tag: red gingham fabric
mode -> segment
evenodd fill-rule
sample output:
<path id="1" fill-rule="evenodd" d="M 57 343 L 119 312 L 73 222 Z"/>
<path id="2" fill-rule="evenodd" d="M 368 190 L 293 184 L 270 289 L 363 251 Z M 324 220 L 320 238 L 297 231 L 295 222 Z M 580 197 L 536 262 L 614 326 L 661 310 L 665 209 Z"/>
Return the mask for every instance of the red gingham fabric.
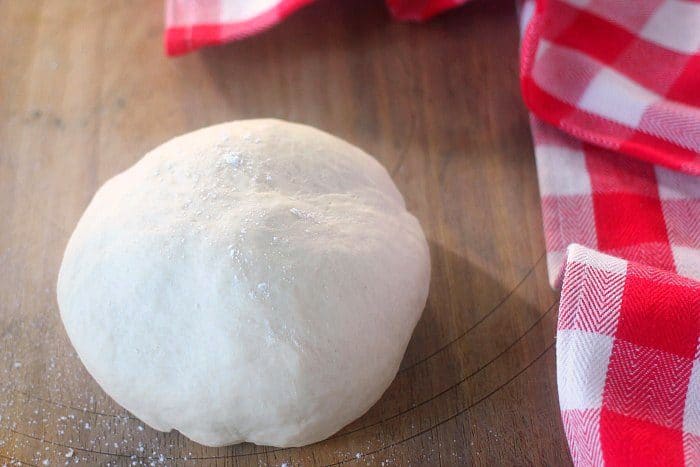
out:
<path id="1" fill-rule="evenodd" d="M 584 141 L 648 161 L 700 176 L 700 44 L 700 3 L 681 0 L 637 0 L 630 2 L 623 0 L 549 0 L 528 3 L 527 10 L 532 17 L 524 31 L 521 53 L 521 80 L 523 96 L 528 107 L 541 119 Z"/>
<path id="2" fill-rule="evenodd" d="M 166 53 L 172 56 L 180 55 L 207 46 L 221 44 L 255 34 L 276 24 L 295 11 L 314 0 L 166 0 L 166 9 L 165 18 L 166 24 L 164 45 Z"/>
<path id="3" fill-rule="evenodd" d="M 578 245 L 571 245 L 567 251 L 557 335 L 557 377 L 562 418 L 575 465 L 667 466 L 698 465 L 700 456 L 700 283 L 669 272 L 606 255 Z"/>
<path id="4" fill-rule="evenodd" d="M 521 84 L 525 103 L 529 106 L 542 204 L 548 267 L 552 286 L 562 287 L 557 340 L 557 378 L 562 418 L 575 465 L 621 465 L 700 466 L 700 285 L 693 278 L 700 279 L 700 150 L 700 2 L 683 0 L 527 0 L 519 3 L 521 22 Z M 175 55 L 252 34 L 277 22 L 311 0 L 166 0 L 166 52 Z M 396 19 L 421 21 L 466 0 L 386 0 Z"/>
<path id="5" fill-rule="evenodd" d="M 577 466 L 629 465 L 700 466 L 700 365 L 698 345 L 700 334 L 700 285 L 689 278 L 700 278 L 700 178 L 700 96 L 700 3 L 659 0 L 634 2 L 603 0 L 557 1 L 526 1 L 521 7 L 522 34 L 521 81 L 524 98 L 532 113 L 531 124 L 538 172 L 550 281 L 563 280 L 557 338 L 557 380 L 562 418 L 573 461 Z"/>
<path id="6" fill-rule="evenodd" d="M 564 254 L 568 245 L 575 243 L 613 255 L 694 278 L 700 278 L 700 181 L 697 177 L 649 164 L 573 138 L 533 116 L 531 120 L 541 198 L 550 282 L 554 285 L 562 267 Z"/>
<path id="7" fill-rule="evenodd" d="M 221 44 L 255 34 L 278 23 L 295 11 L 315 0 L 166 0 L 165 31 L 164 42 L 166 54 L 176 56 L 207 46 Z M 467 0 L 386 0 L 387 6 L 396 19 L 408 21 L 423 21 L 443 11 L 463 4 Z"/>

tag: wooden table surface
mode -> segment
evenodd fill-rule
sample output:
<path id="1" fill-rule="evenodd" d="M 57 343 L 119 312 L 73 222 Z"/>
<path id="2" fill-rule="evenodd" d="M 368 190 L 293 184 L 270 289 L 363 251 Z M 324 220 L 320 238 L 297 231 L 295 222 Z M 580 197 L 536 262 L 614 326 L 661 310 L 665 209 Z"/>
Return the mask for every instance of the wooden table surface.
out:
<path id="1" fill-rule="evenodd" d="M 422 25 L 393 23 L 379 1 L 324 0 L 302 10 L 274 29 L 247 40 L 174 59 L 165 58 L 162 49 L 162 1 L 36 1 L 12 0 L 0 3 L 0 447 L 0 463 L 15 461 L 32 465 L 105 464 L 310 465 L 570 465 L 557 404 L 554 343 L 558 296 L 548 287 L 535 167 L 526 111 L 519 96 L 517 23 L 512 0 L 477 1 Z M 233 119 L 272 116 L 310 124 L 349 140 L 377 157 L 388 168 L 429 238 L 433 269 L 429 301 L 395 381 L 375 408 L 328 440 L 305 448 L 281 449 L 245 444 L 221 448 L 201 447 L 176 432 L 164 434 L 148 428 L 115 403 L 90 378 L 72 350 L 59 318 L 55 296 L 56 276 L 67 239 L 95 190 L 106 180 L 131 165 L 148 150 L 174 136 L 204 126 Z"/>

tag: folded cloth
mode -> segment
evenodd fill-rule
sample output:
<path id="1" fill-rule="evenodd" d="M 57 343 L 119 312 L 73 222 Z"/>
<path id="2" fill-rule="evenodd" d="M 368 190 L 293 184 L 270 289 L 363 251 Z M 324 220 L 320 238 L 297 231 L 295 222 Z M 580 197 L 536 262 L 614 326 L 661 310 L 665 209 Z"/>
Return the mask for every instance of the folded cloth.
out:
<path id="1" fill-rule="evenodd" d="M 700 465 L 700 287 L 694 279 L 700 279 L 700 146 L 700 2 L 681 0 L 526 0 L 519 3 L 521 15 L 521 87 L 530 112 L 541 197 L 549 273 L 552 286 L 562 286 L 557 341 L 557 381 L 566 436 L 575 465 Z M 166 0 L 166 52 L 175 55 L 252 34 L 277 22 L 311 0 Z M 390 10 L 397 19 L 421 21 L 465 0 L 386 0 Z"/>
<path id="2" fill-rule="evenodd" d="M 556 344 L 558 389 L 563 422 L 575 465 L 623 465 L 696 466 L 700 458 L 700 283 L 673 273 L 602 254 L 578 245 L 572 245 L 567 250 Z"/>
<path id="3" fill-rule="evenodd" d="M 630 2 L 606 0 L 578 1 L 529 1 L 521 5 L 521 86 L 530 111 L 540 189 L 550 282 L 558 287 L 557 278 L 563 278 L 557 338 L 557 378 L 562 418 L 575 465 L 700 465 L 700 321 L 700 284 L 684 277 L 700 278 L 700 178 L 700 81 L 700 4 L 675 0 Z"/>
<path id="4" fill-rule="evenodd" d="M 166 0 L 165 23 L 165 50 L 168 55 L 180 55 L 206 46 L 221 44 L 255 34 L 276 24 L 295 11 L 314 0 Z"/>
<path id="5" fill-rule="evenodd" d="M 681 0 L 558 0 L 538 1 L 530 0 L 523 6 L 521 20 L 524 24 L 521 52 L 521 81 L 524 99 L 531 111 L 543 120 L 586 142 L 630 155 L 646 161 L 700 176 L 700 3 Z"/>

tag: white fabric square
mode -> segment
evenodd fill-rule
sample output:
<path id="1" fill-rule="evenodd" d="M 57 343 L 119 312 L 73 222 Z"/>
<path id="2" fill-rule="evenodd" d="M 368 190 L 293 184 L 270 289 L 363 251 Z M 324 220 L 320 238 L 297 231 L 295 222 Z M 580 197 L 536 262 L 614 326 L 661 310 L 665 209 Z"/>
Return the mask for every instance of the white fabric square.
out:
<path id="1" fill-rule="evenodd" d="M 520 26 L 520 33 L 521 37 L 524 36 L 525 31 L 528 25 L 534 14 L 535 8 L 535 0 L 527 0 L 522 4 L 519 17 L 521 18 L 519 22 Z"/>
<path id="2" fill-rule="evenodd" d="M 220 3 L 221 12 L 219 22 L 237 22 L 247 20 L 273 9 L 278 4 L 282 2 L 279 0 L 227 0 Z"/>
<path id="3" fill-rule="evenodd" d="M 659 100 L 659 96 L 640 86 L 632 80 L 609 68 L 603 68 L 589 84 L 579 101 L 577 106 L 584 110 L 597 114 L 614 121 L 633 128 L 637 127 L 645 112 L 653 103 Z"/>
<path id="4" fill-rule="evenodd" d="M 640 36 L 669 49 L 686 54 L 695 54 L 700 48 L 700 4 L 693 2 L 681 0 L 666 0 L 657 10 L 641 30 Z"/>
<path id="5" fill-rule="evenodd" d="M 690 377 L 686 399 L 683 422 L 683 427 L 684 431 L 689 432 L 696 435 L 700 435 L 700 360 L 696 359 L 694 362 Z"/>
<path id="6" fill-rule="evenodd" d="M 614 339 L 604 335 L 576 330 L 559 330 L 557 337 L 556 349 L 557 371 L 557 383 L 561 410 L 584 409 L 592 409 L 601 407 L 606 376 Z"/>
<path id="7" fill-rule="evenodd" d="M 567 249 L 567 262 L 576 262 L 589 265 L 595 269 L 610 272 L 621 276 L 625 276 L 627 272 L 627 261 L 616 257 L 604 254 L 577 244 L 572 244 Z"/>
<path id="8" fill-rule="evenodd" d="M 536 52 L 535 53 L 535 60 L 533 61 L 537 62 L 552 46 L 552 44 L 548 41 L 544 39 L 540 39 L 538 43 Z"/>
<path id="9" fill-rule="evenodd" d="M 658 182 L 659 194 L 660 199 L 700 199 L 700 178 L 658 166 L 654 166 Z"/>
<path id="10" fill-rule="evenodd" d="M 535 147 L 537 171 L 541 196 L 554 195 L 562 196 L 568 195 L 591 194 L 592 191 L 585 160 L 585 155 L 582 150 L 576 148 L 553 145 L 542 144 Z"/>
<path id="11" fill-rule="evenodd" d="M 694 248 L 688 247 L 671 245 L 672 250 L 677 273 L 680 275 L 698 280 L 700 280 L 700 250 Z"/>

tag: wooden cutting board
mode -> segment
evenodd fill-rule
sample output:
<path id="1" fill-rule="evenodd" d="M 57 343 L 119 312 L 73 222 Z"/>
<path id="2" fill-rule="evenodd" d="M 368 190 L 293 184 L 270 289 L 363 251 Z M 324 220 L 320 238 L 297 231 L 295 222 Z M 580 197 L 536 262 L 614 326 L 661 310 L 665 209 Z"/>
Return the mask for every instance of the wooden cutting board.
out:
<path id="1" fill-rule="evenodd" d="M 554 340 L 558 296 L 548 287 L 535 167 L 526 111 L 519 96 L 517 22 L 512 0 L 477 1 L 422 25 L 393 23 L 380 1 L 324 0 L 306 8 L 275 29 L 231 45 L 168 60 L 162 52 L 162 1 L 48 1 L 0 2 L 0 442 L 0 461 L 33 465 L 94 464 L 315 465 L 561 465 L 570 463 L 557 404 Z M 423 226 L 430 243 L 433 269 L 429 301 L 393 385 L 370 412 L 328 440 L 305 448 L 281 449 L 245 444 L 221 448 L 203 448 L 175 432 L 165 434 L 150 429 L 108 398 L 80 365 L 60 322 L 55 297 L 56 276 L 67 239 L 97 187 L 155 146 L 176 135 L 224 120 L 273 116 L 314 125 L 364 148 L 385 164 Z"/>

